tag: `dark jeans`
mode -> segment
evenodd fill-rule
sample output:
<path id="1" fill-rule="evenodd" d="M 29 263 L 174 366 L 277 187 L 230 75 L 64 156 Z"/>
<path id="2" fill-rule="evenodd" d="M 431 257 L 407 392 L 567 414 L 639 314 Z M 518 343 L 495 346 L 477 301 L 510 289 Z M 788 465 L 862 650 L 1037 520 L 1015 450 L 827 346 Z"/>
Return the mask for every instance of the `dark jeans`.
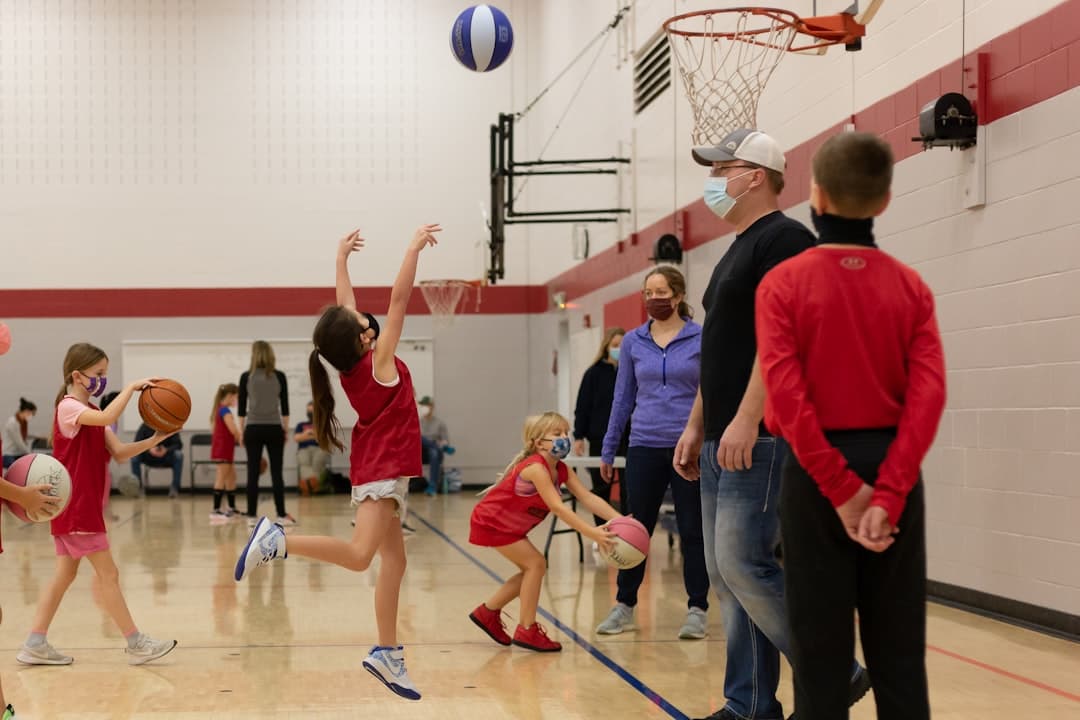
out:
<path id="1" fill-rule="evenodd" d="M 591 490 L 593 494 L 610 503 L 612 488 L 613 483 L 608 483 L 603 480 L 599 468 L 588 468 L 591 479 Z M 589 457 L 601 456 L 603 437 L 588 439 L 589 447 Z M 620 495 L 620 512 L 626 515 L 625 504 L 625 490 Z M 600 525 L 604 523 L 604 519 L 594 515 L 595 524 Z"/>
<path id="2" fill-rule="evenodd" d="M 156 468 L 172 468 L 172 474 L 171 491 L 179 492 L 181 484 L 184 457 L 182 452 L 176 449 L 167 452 L 161 459 L 145 453 L 136 456 L 131 459 L 131 466 L 132 474 L 142 483 L 141 465 Z"/>
<path id="3" fill-rule="evenodd" d="M 12 455 L 4 454 L 2 457 L 2 466 L 4 470 L 7 470 L 10 466 L 23 455 Z"/>
<path id="4" fill-rule="evenodd" d="M 796 716 L 801 720 L 847 720 L 856 610 L 858 614 L 861 641 L 874 691 L 879 720 L 926 720 L 930 719 L 926 667 L 926 557 L 924 492 L 921 478 L 908 496 L 894 544 L 882 554 L 866 550 L 848 538 L 833 507 L 793 456 L 784 465 L 780 504 L 780 515 L 783 541 L 785 592 L 791 628 L 792 663 L 795 677 Z M 830 442 L 842 452 L 851 469 L 872 486 L 895 434 L 889 431 L 849 431 L 827 434 Z"/>
<path id="5" fill-rule="evenodd" d="M 444 450 L 438 443 L 425 437 L 422 437 L 422 458 L 429 466 L 429 477 L 426 491 L 430 494 L 434 494 L 439 491 L 444 455 Z"/>
<path id="6" fill-rule="evenodd" d="M 243 439 L 247 457 L 247 515 L 252 518 L 256 515 L 259 491 L 258 483 L 260 459 L 265 448 L 268 454 L 275 508 L 279 518 L 286 515 L 283 474 L 284 431 L 281 425 L 247 425 L 244 430 Z"/>
<path id="7" fill-rule="evenodd" d="M 676 473 L 673 467 L 674 448 L 629 447 L 622 489 L 626 497 L 626 508 L 652 535 L 667 488 L 672 489 L 683 560 L 684 583 L 688 596 L 688 606 L 704 610 L 708 608 L 709 581 L 705 564 L 701 509 L 700 486 L 697 482 L 688 482 Z M 644 578 L 646 562 L 633 568 L 619 571 L 617 601 L 632 607 L 637 604 L 637 592 Z"/>

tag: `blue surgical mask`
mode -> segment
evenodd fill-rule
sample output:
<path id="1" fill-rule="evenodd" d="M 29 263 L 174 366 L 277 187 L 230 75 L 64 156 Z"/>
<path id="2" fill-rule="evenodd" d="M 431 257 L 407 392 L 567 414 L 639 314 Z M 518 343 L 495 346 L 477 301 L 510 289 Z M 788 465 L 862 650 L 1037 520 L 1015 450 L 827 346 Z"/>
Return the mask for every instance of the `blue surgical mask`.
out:
<path id="1" fill-rule="evenodd" d="M 614 362 L 618 362 L 620 355 L 620 348 L 616 347 L 617 348 L 609 348 L 608 352 L 610 359 Z"/>
<path id="2" fill-rule="evenodd" d="M 738 199 L 730 196 L 727 192 L 728 183 L 730 179 L 735 179 L 749 173 L 742 173 L 734 178 L 720 177 L 707 177 L 704 188 L 704 199 L 708 207 L 717 215 L 722 218 L 726 217 L 734 207 Z"/>
<path id="3" fill-rule="evenodd" d="M 571 440 L 567 437 L 557 437 L 552 440 L 551 454 L 558 459 L 563 459 L 567 457 L 571 450 Z"/>
<path id="4" fill-rule="evenodd" d="M 105 391 L 107 382 L 107 376 L 87 376 L 90 382 L 86 389 L 88 393 L 93 397 L 99 397 L 103 395 Z"/>

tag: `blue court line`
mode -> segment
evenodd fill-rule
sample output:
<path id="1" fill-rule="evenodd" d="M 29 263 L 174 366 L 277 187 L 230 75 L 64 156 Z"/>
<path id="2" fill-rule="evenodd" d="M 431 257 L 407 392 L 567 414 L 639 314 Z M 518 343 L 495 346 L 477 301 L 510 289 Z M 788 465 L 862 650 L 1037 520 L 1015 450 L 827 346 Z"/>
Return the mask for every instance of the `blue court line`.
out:
<path id="1" fill-rule="evenodd" d="M 677 720 L 690 720 L 687 716 L 659 694 L 605 654 L 568 626 L 542 607 L 538 607 L 537 613 L 557 628 L 620 678 L 671 717 Z M 500 576 L 425 518 L 411 509 L 410 514 L 475 565 L 493 580 L 500 584 L 506 582 Z"/>

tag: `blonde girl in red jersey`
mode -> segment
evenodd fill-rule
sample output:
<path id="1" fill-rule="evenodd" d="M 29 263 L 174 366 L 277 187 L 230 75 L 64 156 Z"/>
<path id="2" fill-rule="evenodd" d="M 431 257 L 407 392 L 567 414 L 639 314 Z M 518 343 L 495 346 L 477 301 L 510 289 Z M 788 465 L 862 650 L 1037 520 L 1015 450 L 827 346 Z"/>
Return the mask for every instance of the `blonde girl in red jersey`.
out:
<path id="1" fill-rule="evenodd" d="M 622 515 L 603 499 L 592 493 L 562 461 L 570 452 L 569 422 L 557 412 L 548 413 L 527 419 L 523 433 L 523 448 L 511 462 L 500 481 L 489 490 L 473 510 L 470 523 L 470 543 L 494 548 L 520 570 L 502 585 L 489 600 L 476 608 L 469 616 L 472 621 L 500 645 L 513 645 L 540 652 L 561 651 L 561 644 L 550 639 L 536 617 L 542 581 L 546 571 L 546 560 L 526 535 L 552 512 L 565 523 L 593 541 L 605 552 L 611 549 L 612 538 L 605 526 L 594 526 L 583 520 L 562 502 L 561 489 L 564 485 L 587 510 L 597 517 L 609 521 Z M 512 638 L 506 631 L 501 617 L 503 608 L 515 598 L 520 598 L 519 623 Z"/>
<path id="2" fill-rule="evenodd" d="M 82 558 L 87 558 L 96 573 L 102 603 L 126 639 L 129 664 L 138 665 L 160 658 L 176 646 L 176 640 L 157 641 L 138 631 L 120 588 L 119 573 L 110 551 L 103 514 L 104 489 L 108 479 L 109 458 L 123 462 L 158 445 L 171 434 L 158 433 L 140 443 L 121 442 L 110 426 L 116 423 L 134 393 L 154 383 L 152 378 L 130 383 L 102 412 L 91 401 L 91 397 L 100 397 L 105 389 L 109 361 L 104 351 L 88 343 L 78 343 L 69 347 L 63 365 L 63 385 L 57 397 L 53 429 L 54 457 L 64 465 L 71 476 L 72 492 L 68 507 L 50 523 L 57 556 L 56 574 L 39 601 L 29 637 L 16 656 L 19 663 L 39 665 L 68 665 L 74 658 L 58 653 L 46 640 L 47 631 L 66 592 L 75 578 Z"/>
<path id="3" fill-rule="evenodd" d="M 230 409 L 237 403 L 239 390 L 235 383 L 224 383 L 218 387 L 212 405 L 211 425 L 212 431 L 210 457 L 215 464 L 216 475 L 213 490 L 213 508 L 210 514 L 210 522 L 220 522 L 228 520 L 238 514 L 235 503 L 236 473 L 234 461 L 235 447 L 242 442 L 242 435 Z M 228 510 L 221 510 L 221 500 L 227 494 Z"/>
<path id="4" fill-rule="evenodd" d="M 365 245 L 357 230 L 340 240 L 336 263 L 337 305 L 325 309 L 313 332 L 314 349 L 309 360 L 316 436 L 323 450 L 344 449 L 334 408 L 334 398 L 323 360 L 339 372 L 341 385 L 358 418 L 351 437 L 350 476 L 356 525 L 350 541 L 324 536 L 285 536 L 282 526 L 260 518 L 237 562 L 235 577 L 239 581 L 253 568 L 290 553 L 328 562 L 359 572 L 367 570 L 377 552 L 381 560 L 374 594 L 378 641 L 363 662 L 363 667 L 399 696 L 414 701 L 422 697 L 406 673 L 403 650 L 397 639 L 397 616 L 399 592 L 406 565 L 405 548 L 400 523 L 405 513 L 409 477 L 421 475 L 421 436 L 411 376 L 406 364 L 395 356 L 422 249 L 437 243 L 434 234 L 442 230 L 437 224 L 419 227 L 410 243 L 392 290 L 385 328 L 380 329 L 372 314 L 358 312 L 347 265 L 349 256 Z"/>

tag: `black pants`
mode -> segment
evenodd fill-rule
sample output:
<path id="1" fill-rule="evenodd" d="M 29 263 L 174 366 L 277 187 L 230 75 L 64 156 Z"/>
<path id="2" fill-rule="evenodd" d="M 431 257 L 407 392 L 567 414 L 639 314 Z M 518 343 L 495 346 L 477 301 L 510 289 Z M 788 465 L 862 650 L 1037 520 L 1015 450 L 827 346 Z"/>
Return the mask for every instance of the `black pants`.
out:
<path id="1" fill-rule="evenodd" d="M 709 581 L 705 562 L 700 493 L 700 483 L 686 481 L 674 471 L 673 464 L 674 448 L 630 447 L 627 452 L 627 462 L 622 489 L 626 499 L 626 508 L 652 535 L 666 491 L 670 485 L 672 490 L 683 558 L 683 571 L 685 588 L 688 595 L 688 606 L 706 610 L 708 606 Z M 637 602 L 637 592 L 644 579 L 646 563 L 642 563 L 636 567 L 618 572 L 617 602 L 633 607 Z"/>
<path id="2" fill-rule="evenodd" d="M 247 458 L 247 515 L 254 518 L 257 509 L 259 490 L 258 484 L 260 459 L 265 448 L 268 454 L 274 501 L 278 518 L 286 515 L 283 474 L 284 431 L 281 425 L 247 425 L 244 430 L 243 437 Z"/>
<path id="3" fill-rule="evenodd" d="M 854 643 L 854 613 L 858 611 L 861 642 L 873 686 L 878 720 L 928 720 L 930 716 L 926 669 L 926 557 L 924 492 L 921 478 L 908 496 L 894 544 L 881 554 L 866 550 L 848 538 L 833 507 L 791 454 L 784 466 L 779 509 L 783 542 L 785 591 L 791 631 L 792 661 L 795 678 L 795 711 L 799 720 L 846 720 Z M 872 486 L 894 436 L 891 431 L 851 431 L 828 434 L 829 440 L 846 458 L 851 469 Z"/>
<path id="4" fill-rule="evenodd" d="M 612 483 L 605 482 L 602 477 L 599 468 L 590 468 L 589 471 L 592 483 L 592 493 L 604 500 L 610 503 L 612 488 Z M 593 457 L 601 456 L 603 438 L 589 438 L 589 455 Z M 594 515 L 594 520 L 597 525 L 603 524 L 606 520 Z M 625 491 L 620 494 L 620 505 L 625 508 Z M 624 515 L 626 512 L 624 508 L 620 510 Z"/>

